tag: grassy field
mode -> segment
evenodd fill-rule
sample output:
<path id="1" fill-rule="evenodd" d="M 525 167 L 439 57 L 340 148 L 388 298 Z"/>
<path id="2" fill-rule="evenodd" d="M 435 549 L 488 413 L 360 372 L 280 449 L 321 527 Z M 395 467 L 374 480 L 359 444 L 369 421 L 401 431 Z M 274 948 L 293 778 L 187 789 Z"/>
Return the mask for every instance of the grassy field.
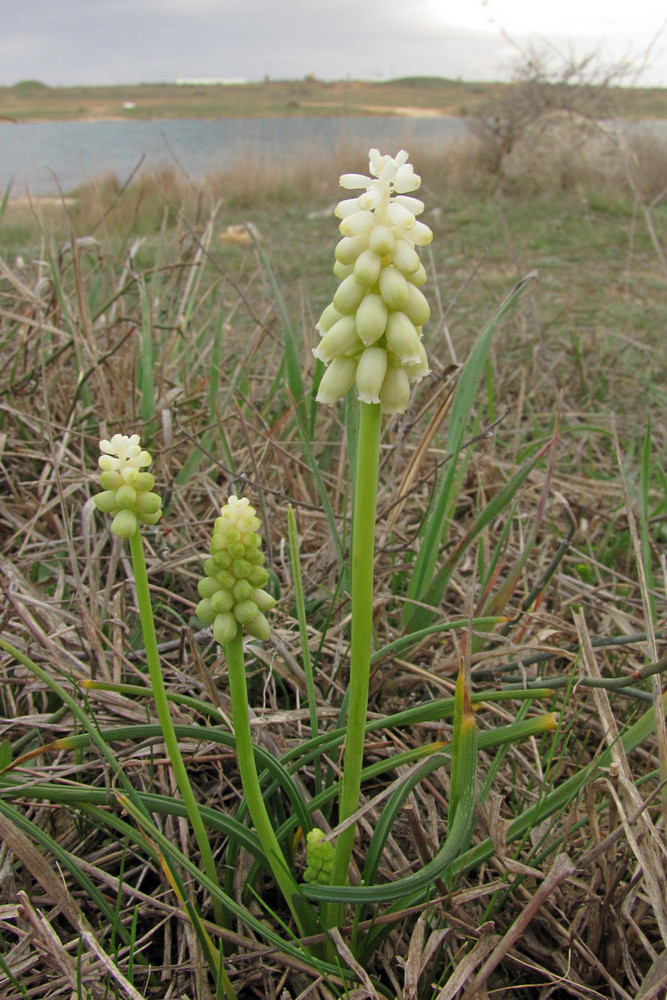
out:
<path id="1" fill-rule="evenodd" d="M 386 902 L 348 910 L 334 965 L 318 939 L 301 947 L 247 825 L 231 736 L 226 662 L 193 615 L 216 509 L 234 489 L 249 495 L 259 511 L 276 606 L 269 642 L 248 644 L 247 663 L 255 737 L 263 756 L 267 802 L 299 878 L 305 865 L 300 807 L 335 828 L 336 810 L 324 793 L 337 782 L 341 740 L 335 734 L 347 680 L 349 453 L 355 446 L 355 407 L 314 404 L 316 320 L 332 296 L 338 174 L 365 164 L 304 162 L 280 176 L 247 167 L 194 187 L 174 169 L 135 181 L 122 191 L 114 177 L 78 190 L 70 205 L 4 206 L 0 263 L 0 564 L 3 594 L 0 671 L 0 995 L 2 999 L 127 997 L 151 1000 L 368 996 L 414 1000 L 656 997 L 667 945 L 663 777 L 655 718 L 664 716 L 667 506 L 666 205 L 662 175 L 648 163 L 631 186 L 580 177 L 566 189 L 500 180 L 462 148 L 446 162 L 415 162 L 434 240 L 423 256 L 432 315 L 424 333 L 433 371 L 418 387 L 406 416 L 384 421 L 378 506 L 372 682 L 361 827 L 354 861 L 361 872 L 385 828 L 374 879 L 380 886 L 424 867 L 447 839 L 452 715 L 446 707 L 462 657 L 469 667 L 480 743 L 474 823 L 469 846 L 397 915 Z M 165 516 L 144 535 L 162 666 L 191 780 L 202 805 L 224 888 L 236 908 L 217 923 L 197 872 L 200 858 L 182 812 L 155 719 L 128 555 L 93 505 L 99 437 L 138 432 L 152 453 Z M 439 533 L 437 566 L 452 569 L 431 614 L 437 630 L 418 634 L 404 627 L 405 595 L 433 503 L 454 460 L 454 484 Z M 483 331 L 510 290 L 531 274 L 522 296 L 497 323 L 472 397 L 451 402 Z M 287 505 L 296 511 L 307 627 L 299 623 L 299 592 L 287 542 Z M 151 811 L 150 830 L 115 795 L 123 786 Z M 221 950 L 226 977 L 206 974 L 206 933 Z M 452 412 L 467 412 L 463 445 L 452 457 Z M 324 745 L 308 757 L 314 712 Z M 306 684 L 305 648 L 313 659 L 315 701 Z M 405 86 L 389 102 L 418 104 Z M 417 771 L 437 749 L 439 768 Z M 302 84 L 304 101 L 327 85 Z"/>
<path id="2" fill-rule="evenodd" d="M 313 79 L 223 85 L 177 85 L 173 83 L 87 87 L 50 88 L 35 81 L 25 81 L 10 87 L 0 87 L 0 118 L 18 121 L 170 118 L 205 118 L 275 116 L 331 116 L 413 114 L 472 116 L 485 113 L 500 101 L 511 100 L 515 88 L 513 84 L 464 82 L 442 78 L 408 78 L 381 82 L 347 81 L 324 82 Z M 667 97 L 664 89 L 612 87 L 604 93 L 605 110 L 609 116 L 624 118 L 664 118 L 667 114 Z"/>

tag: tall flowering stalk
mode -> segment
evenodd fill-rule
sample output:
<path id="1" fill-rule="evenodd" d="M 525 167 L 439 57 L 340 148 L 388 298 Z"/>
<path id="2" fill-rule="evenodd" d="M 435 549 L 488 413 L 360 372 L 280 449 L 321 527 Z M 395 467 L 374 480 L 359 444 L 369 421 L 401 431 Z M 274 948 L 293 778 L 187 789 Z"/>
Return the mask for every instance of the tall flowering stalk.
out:
<path id="1" fill-rule="evenodd" d="M 429 305 L 420 289 L 427 277 L 416 248 L 430 244 L 432 231 L 417 219 L 425 205 L 412 194 L 421 184 L 404 150 L 393 157 L 370 150 L 369 175 L 345 174 L 339 179 L 343 189 L 365 189 L 359 196 L 342 200 L 335 210 L 342 237 L 336 248 L 334 272 L 341 280 L 333 299 L 316 324 L 321 338 L 313 354 L 327 365 L 317 396 L 318 401 L 332 405 L 354 387 L 360 403 L 360 416 L 352 532 L 351 605 L 352 615 L 348 712 L 343 775 L 339 805 L 339 823 L 343 823 L 358 810 L 369 685 L 372 630 L 374 541 L 382 414 L 403 413 L 408 406 L 411 384 L 429 373 L 427 356 L 422 341 L 422 327 L 429 317 Z M 347 884 L 356 825 L 350 824 L 337 838 L 331 873 L 331 885 Z M 331 912 L 330 924 L 341 914 Z"/>
<path id="2" fill-rule="evenodd" d="M 151 455 L 141 448 L 139 435 L 116 434 L 109 440 L 100 440 L 100 484 L 104 490 L 93 498 L 98 509 L 113 516 L 111 531 L 120 538 L 129 539 L 143 639 L 151 686 L 167 753 L 197 841 L 206 875 L 214 884 L 219 885 L 215 863 L 206 831 L 181 753 L 171 717 L 158 651 L 140 524 L 156 524 L 162 515 L 160 495 L 153 492 L 154 476 L 146 470 L 152 461 Z M 214 909 L 217 922 L 223 924 L 224 914 L 221 905 L 214 900 Z"/>
<path id="3" fill-rule="evenodd" d="M 247 498 L 231 496 L 215 521 L 210 548 L 210 557 L 204 564 L 205 576 L 198 585 L 201 600 L 197 608 L 197 615 L 203 622 L 212 626 L 214 638 L 224 648 L 227 661 L 234 730 L 239 770 L 249 812 L 273 875 L 302 933 L 314 932 L 316 926 L 310 906 L 302 897 L 276 836 L 264 801 L 255 763 L 249 713 L 243 646 L 243 629 L 257 639 L 268 639 L 271 630 L 264 614 L 276 604 L 274 598 L 263 589 L 270 575 L 263 565 L 265 557 L 261 550 L 260 522 Z"/>

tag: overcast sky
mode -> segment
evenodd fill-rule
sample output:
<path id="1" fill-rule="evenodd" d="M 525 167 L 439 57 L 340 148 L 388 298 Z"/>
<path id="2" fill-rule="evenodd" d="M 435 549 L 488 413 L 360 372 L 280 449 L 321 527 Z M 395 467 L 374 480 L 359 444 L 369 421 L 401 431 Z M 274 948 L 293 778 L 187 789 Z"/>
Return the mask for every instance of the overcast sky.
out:
<path id="1" fill-rule="evenodd" d="M 520 51 L 535 43 L 584 54 L 597 49 L 606 63 L 629 56 L 639 62 L 653 41 L 649 65 L 638 81 L 642 85 L 667 86 L 667 30 L 655 40 L 667 18 L 666 0 L 456 0 L 0 0 L 0 85 L 10 85 L 22 79 L 39 79 L 50 85 L 129 83 L 195 78 L 296 79 L 313 72 L 319 79 L 388 78 L 410 75 L 433 75 L 470 80 L 509 79 Z"/>

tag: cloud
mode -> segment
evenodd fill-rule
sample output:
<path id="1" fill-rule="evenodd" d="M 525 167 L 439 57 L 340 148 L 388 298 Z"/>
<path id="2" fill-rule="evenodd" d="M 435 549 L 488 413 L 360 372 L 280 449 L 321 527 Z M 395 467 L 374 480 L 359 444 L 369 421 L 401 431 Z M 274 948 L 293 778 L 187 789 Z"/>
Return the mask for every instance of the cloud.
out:
<path id="1" fill-rule="evenodd" d="M 448 0 L 313 0 L 179 0 L 15 0 L 3 13 L 3 29 L 0 39 L 0 83 L 8 84 L 33 76 L 52 84 L 169 81 L 180 75 L 193 77 L 300 78 L 311 72 L 324 79 L 391 77 L 413 75 L 441 75 L 471 79 L 508 78 L 516 54 L 511 41 L 500 32 L 503 15 L 516 11 L 518 0 L 471 0 L 456 5 L 457 25 L 446 24 L 454 5 Z M 594 0 L 563 0 L 555 7 L 559 19 L 566 3 L 573 10 L 594 9 Z M 601 10 L 611 10 L 615 25 L 622 10 L 620 0 L 606 0 Z M 643 39 L 644 22 L 637 20 L 623 38 Z M 567 50 L 567 36 L 562 33 L 548 36 Z M 589 50 L 595 47 L 599 34 L 584 39 Z M 493 15 L 496 25 L 489 26 L 483 19 Z M 528 11 L 547 9 L 532 2 Z M 526 34 L 515 34 L 517 42 L 525 41 Z M 629 23 L 638 12 L 628 9 Z M 664 0 L 645 0 L 649 6 Z"/>

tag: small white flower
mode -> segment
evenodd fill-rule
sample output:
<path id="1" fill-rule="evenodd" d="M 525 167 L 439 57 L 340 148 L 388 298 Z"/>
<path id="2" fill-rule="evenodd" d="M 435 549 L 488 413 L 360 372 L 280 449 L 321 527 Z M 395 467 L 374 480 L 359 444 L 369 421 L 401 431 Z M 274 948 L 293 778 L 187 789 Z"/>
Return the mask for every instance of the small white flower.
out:
<path id="1" fill-rule="evenodd" d="M 103 439 L 98 443 L 103 454 L 99 457 L 99 466 L 104 471 L 118 471 L 122 473 L 126 468 L 133 468 L 138 470 L 151 464 L 152 459 L 149 453 L 140 449 L 140 436 L 136 434 L 129 436 L 116 434 L 109 440 Z"/>

